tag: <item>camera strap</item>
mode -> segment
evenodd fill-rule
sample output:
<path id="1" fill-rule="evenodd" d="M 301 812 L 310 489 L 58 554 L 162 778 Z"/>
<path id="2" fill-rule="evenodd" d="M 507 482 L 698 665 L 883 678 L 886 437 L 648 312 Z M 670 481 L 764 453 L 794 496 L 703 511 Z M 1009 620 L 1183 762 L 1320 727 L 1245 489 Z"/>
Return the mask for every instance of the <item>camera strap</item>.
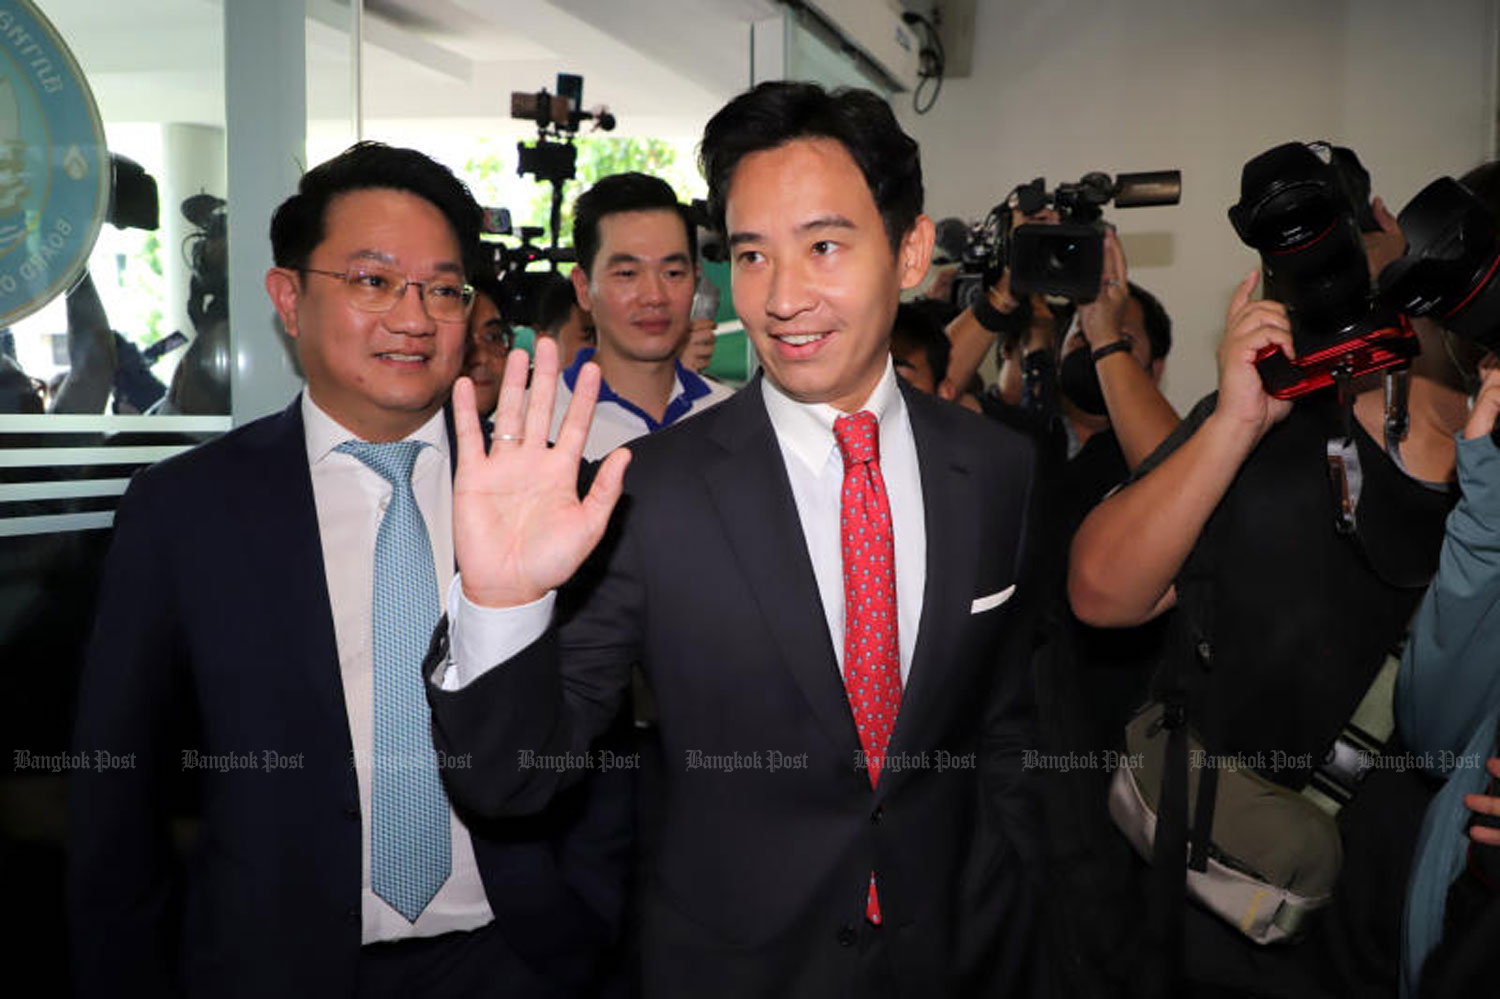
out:
<path id="1" fill-rule="evenodd" d="M 1356 512 L 1363 483 L 1363 474 L 1354 434 L 1354 396 L 1351 365 L 1346 361 L 1336 367 L 1332 373 L 1337 387 L 1339 411 L 1339 432 L 1330 437 L 1326 444 L 1327 469 L 1335 503 L 1335 530 L 1342 535 L 1352 535 L 1357 528 Z"/>

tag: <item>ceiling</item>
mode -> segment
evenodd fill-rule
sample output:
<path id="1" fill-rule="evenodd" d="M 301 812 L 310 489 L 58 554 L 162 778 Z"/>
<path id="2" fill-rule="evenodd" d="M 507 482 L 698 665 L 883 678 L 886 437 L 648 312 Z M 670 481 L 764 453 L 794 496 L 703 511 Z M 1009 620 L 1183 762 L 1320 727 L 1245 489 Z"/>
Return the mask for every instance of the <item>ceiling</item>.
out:
<path id="1" fill-rule="evenodd" d="M 558 70 L 585 76 L 585 105 L 606 104 L 619 120 L 619 134 L 688 135 L 749 79 L 749 23 L 777 13 L 776 0 L 365 0 L 362 108 L 366 121 L 451 119 L 464 122 L 493 122 L 497 131 L 524 131 L 508 123 L 510 91 L 552 89 Z M 73 50 L 90 81 L 106 121 L 223 124 L 223 0 L 43 0 L 40 4 Z M 352 110 L 348 0 L 307 0 L 309 117 L 314 120 L 348 118 Z"/>

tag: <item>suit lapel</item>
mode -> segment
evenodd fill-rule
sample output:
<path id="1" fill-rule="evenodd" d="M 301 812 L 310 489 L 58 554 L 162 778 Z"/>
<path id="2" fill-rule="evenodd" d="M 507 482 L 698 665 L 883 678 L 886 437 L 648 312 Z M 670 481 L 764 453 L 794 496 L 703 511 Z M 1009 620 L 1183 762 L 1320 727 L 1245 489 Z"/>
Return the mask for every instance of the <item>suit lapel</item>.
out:
<path id="1" fill-rule="evenodd" d="M 982 513 L 977 483 L 970 470 L 970 458 L 952 433 L 945 433 L 939 404 L 902 384 L 920 467 L 926 537 L 926 576 L 921 617 L 911 666 L 891 744 L 892 753 L 917 749 L 915 733 L 923 731 L 924 719 L 947 685 L 949 672 L 954 668 L 958 641 L 966 624 L 976 580 L 978 551 L 974 541 Z"/>
<path id="2" fill-rule="evenodd" d="M 860 746 L 838 667 L 782 454 L 764 406 L 759 377 L 716 408 L 716 425 L 711 436 L 721 450 L 705 462 L 701 470 L 741 570 L 758 605 L 768 634 L 823 727 L 851 759 Z"/>
<path id="3" fill-rule="evenodd" d="M 240 522 L 245 524 L 244 549 L 263 603 L 275 618 L 266 625 L 284 632 L 288 664 L 299 671 L 310 686 L 316 702 L 347 739 L 349 729 L 311 479 L 299 396 L 288 408 L 265 424 L 265 432 L 246 443 L 256 452 L 247 457 L 248 476 L 240 491 L 246 507 Z"/>

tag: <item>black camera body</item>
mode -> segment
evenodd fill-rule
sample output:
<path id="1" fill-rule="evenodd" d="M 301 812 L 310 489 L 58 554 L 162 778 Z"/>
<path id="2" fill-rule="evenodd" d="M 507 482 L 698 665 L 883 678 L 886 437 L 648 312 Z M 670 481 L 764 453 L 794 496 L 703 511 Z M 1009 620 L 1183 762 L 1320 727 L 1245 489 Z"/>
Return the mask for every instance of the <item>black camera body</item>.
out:
<path id="1" fill-rule="evenodd" d="M 1241 200 L 1227 210 L 1238 237 L 1261 254 L 1265 296 L 1287 306 L 1296 356 L 1289 359 L 1274 347 L 1263 351 L 1257 366 L 1268 393 L 1289 400 L 1371 372 L 1402 366 L 1419 352 L 1416 334 L 1398 310 L 1375 301 L 1361 230 L 1379 229 L 1369 209 L 1369 177 L 1352 151 L 1325 143 L 1288 142 L 1250 159 L 1242 169 Z"/>
<path id="2" fill-rule="evenodd" d="M 1105 225 L 1102 221 L 1103 208 L 1112 203 L 1119 208 L 1177 204 L 1180 200 L 1181 172 L 1174 170 L 1109 175 L 1101 172 L 1088 172 L 1076 183 L 1063 183 L 1049 193 L 1043 177 L 1018 187 L 972 230 L 964 255 L 962 272 L 955 282 L 955 304 L 967 306 L 1009 266 L 1011 291 L 1017 295 L 1044 294 L 1081 302 L 1091 301 L 1097 294 L 1102 272 Z M 1012 211 L 1030 215 L 1051 205 L 1061 217 L 1057 224 L 1030 223 L 1012 227 Z"/>

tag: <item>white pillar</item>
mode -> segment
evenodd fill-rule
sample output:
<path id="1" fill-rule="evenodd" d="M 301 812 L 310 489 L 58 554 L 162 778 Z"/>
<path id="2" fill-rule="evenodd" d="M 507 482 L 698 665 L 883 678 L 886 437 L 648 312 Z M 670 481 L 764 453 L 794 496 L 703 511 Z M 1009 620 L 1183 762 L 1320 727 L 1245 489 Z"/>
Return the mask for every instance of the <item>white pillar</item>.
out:
<path id="1" fill-rule="evenodd" d="M 306 107 L 306 0 L 228 0 L 224 3 L 226 110 L 228 142 L 229 279 L 230 323 L 234 357 L 231 373 L 231 407 L 236 426 L 285 407 L 302 384 L 264 288 L 264 277 L 273 260 L 267 235 L 271 213 L 295 188 L 305 165 Z"/>

